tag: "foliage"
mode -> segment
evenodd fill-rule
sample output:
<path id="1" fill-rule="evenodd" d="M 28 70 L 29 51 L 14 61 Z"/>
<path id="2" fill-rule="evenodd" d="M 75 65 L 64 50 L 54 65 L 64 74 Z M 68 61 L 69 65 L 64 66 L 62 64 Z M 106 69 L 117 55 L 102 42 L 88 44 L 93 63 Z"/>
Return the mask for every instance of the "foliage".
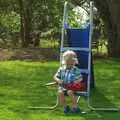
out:
<path id="1" fill-rule="evenodd" d="M 68 22 L 70 26 L 71 27 L 75 28 L 86 27 L 86 25 L 89 20 L 88 16 L 89 16 L 85 10 L 78 6 L 72 9 L 68 9 L 68 14 L 69 18 L 68 16 Z"/>
<path id="2" fill-rule="evenodd" d="M 62 22 L 63 12 L 63 8 L 65 0 L 60 0 L 62 1 L 56 0 L 51 0 L 49 1 L 45 0 L 39 1 L 41 0 L 17 0 L 19 1 L 13 0 L 5 0 L 7 1 L 2 0 L 1 3 L 1 11 L 3 11 L 3 15 L 1 12 L 2 20 L 1 18 L 0 23 L 8 29 L 8 31 L 19 32 L 17 31 L 21 32 L 21 42 L 19 42 L 25 44 L 29 44 L 33 41 L 34 41 L 37 35 L 36 34 L 31 36 L 32 33 L 35 33 L 35 31 L 39 31 L 38 33 L 40 37 L 42 32 L 46 32 L 52 29 L 54 29 L 54 30 L 51 35 L 52 36 L 56 35 L 54 34 L 58 34 L 57 37 L 60 33 L 60 31 Z M 75 12 L 72 11 L 79 11 L 77 10 L 70 10 L 69 12 L 71 17 L 69 20 L 71 26 L 76 27 L 81 26 L 80 20 L 81 22 L 82 17 L 81 13 Z M 12 21 L 11 22 L 11 17 L 14 20 Z M 78 15 L 80 17 L 77 17 Z M 7 21 L 6 22 L 2 22 L 5 21 Z M 8 21 L 5 20 L 10 20 Z M 69 1 L 71 0 L 67 0 Z M 74 17 L 75 15 L 76 17 Z M 37 43 L 39 43 L 38 41 Z M 39 39 L 38 40 L 39 42 Z"/>
<path id="3" fill-rule="evenodd" d="M 120 37 L 119 33 L 120 29 L 119 25 L 120 27 L 120 23 L 119 21 L 120 17 L 119 15 L 120 9 L 119 4 L 120 6 L 120 2 L 119 0 L 111 1 L 109 2 L 108 0 L 104 0 L 98 1 L 99 0 L 94 0 L 95 5 L 97 8 L 99 12 L 98 12 L 101 17 L 103 21 L 105 26 L 105 30 L 107 34 L 106 34 L 108 38 L 108 52 L 109 56 L 116 57 L 120 57 L 120 45 L 119 47 L 120 41 Z"/>
<path id="4" fill-rule="evenodd" d="M 11 13 L 7 14 L 1 14 L 1 18 L 0 16 L 1 20 L 2 21 L 0 21 L 2 25 L 6 28 L 11 32 L 19 32 L 20 30 L 20 18 L 19 14 L 16 13 L 12 11 Z"/>
<path id="5" fill-rule="evenodd" d="M 37 1 L 33 2 L 33 7 L 34 7 L 33 11 L 33 15 L 34 27 L 40 29 L 40 30 L 44 30 L 56 27 L 58 27 L 56 28 L 60 27 L 61 23 L 61 19 L 63 10 L 64 0 L 58 1 L 60 0 L 51 0 L 49 1 L 40 1 L 42 2 Z"/>
<path id="6" fill-rule="evenodd" d="M 7 1 L 2 0 L 0 5 L 1 7 L 1 13 L 2 19 L 0 20 L 1 26 L 5 26 L 7 30 L 12 32 L 12 31 L 16 32 L 17 31 L 21 32 L 21 42 L 19 43 L 28 44 L 32 41 L 31 38 L 31 32 L 37 31 L 41 31 L 38 33 L 40 34 L 40 32 L 47 31 L 51 29 L 58 29 L 60 28 L 62 15 L 63 9 L 64 0 L 62 1 L 54 0 L 50 1 L 46 1 L 42 0 L 43 1 L 31 0 L 27 1 L 23 0 L 15 1 L 17 0 L 5 0 Z M 12 22 L 11 20 L 11 16 L 13 20 Z M 35 36 L 34 36 L 35 38 L 37 37 Z M 6 20 L 7 18 L 7 22 Z M 7 37 L 7 34 L 6 35 Z"/>
<path id="7" fill-rule="evenodd" d="M 4 31 L 8 31 L 13 32 L 19 31 L 19 35 L 21 38 L 19 43 L 17 39 L 14 45 L 15 47 L 17 44 L 21 44 L 22 46 L 27 47 L 32 43 L 37 43 L 38 45 L 36 46 L 39 46 L 40 37 L 42 32 L 46 32 L 52 29 L 56 29 L 53 34 L 60 34 L 63 12 L 63 8 L 65 0 L 1 0 L 0 3 L 0 32 L 3 31 L 3 33 L 0 33 L 0 44 L 4 42 L 6 45 L 9 40 L 9 35 Z M 94 2 L 95 7 L 97 8 L 97 13 L 96 11 L 94 20 L 96 28 L 95 26 L 96 33 L 94 34 L 98 33 L 100 37 L 97 37 L 99 40 L 108 39 L 108 44 L 107 46 L 108 50 L 108 54 L 115 57 L 119 57 L 120 55 L 120 49 L 119 44 L 120 40 L 119 33 L 120 29 L 119 14 L 119 0 L 108 2 L 108 0 L 103 1 L 93 0 Z M 81 14 L 79 17 L 75 17 L 76 12 L 75 14 L 71 9 L 70 13 L 71 15 L 69 21 L 70 26 L 74 27 L 78 27 L 82 24 L 78 22 L 84 17 Z M 89 1 L 87 0 L 66 0 L 72 3 L 76 6 L 82 6 L 86 11 L 89 15 Z M 32 33 L 35 33 L 36 30 L 39 33 L 32 38 Z M 3 38 L 1 34 L 6 34 L 6 42 Z M 13 22 L 12 20 L 11 18 L 13 18 Z M 98 24 L 95 23 L 98 22 Z M 12 40 L 11 43 L 13 42 Z"/>

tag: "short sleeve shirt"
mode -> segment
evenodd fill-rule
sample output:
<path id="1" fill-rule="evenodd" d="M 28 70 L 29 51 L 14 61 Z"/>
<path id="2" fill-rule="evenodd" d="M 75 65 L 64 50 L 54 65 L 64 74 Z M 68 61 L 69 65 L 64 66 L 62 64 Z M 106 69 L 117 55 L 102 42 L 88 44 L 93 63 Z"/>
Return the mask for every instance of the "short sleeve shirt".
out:
<path id="1" fill-rule="evenodd" d="M 82 77 L 80 69 L 78 67 L 74 66 L 72 68 L 68 69 L 67 70 L 66 66 L 62 66 L 64 67 L 60 67 L 55 75 L 56 77 L 64 81 L 65 84 L 66 82 L 66 84 L 71 82 L 75 82 L 74 81 L 82 79 Z"/>

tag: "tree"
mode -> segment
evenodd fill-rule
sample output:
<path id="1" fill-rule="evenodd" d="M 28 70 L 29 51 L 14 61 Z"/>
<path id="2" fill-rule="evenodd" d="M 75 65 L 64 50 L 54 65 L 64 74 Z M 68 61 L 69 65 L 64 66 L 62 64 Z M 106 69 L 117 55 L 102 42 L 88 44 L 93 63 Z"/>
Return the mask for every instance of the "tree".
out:
<path id="1" fill-rule="evenodd" d="M 32 10 L 31 3 L 32 5 L 32 0 L 27 1 L 23 0 L 19 0 L 19 8 L 21 23 L 21 30 L 20 31 L 21 33 L 22 47 L 28 47 L 28 46 L 31 41 L 30 32 L 31 34 L 32 28 L 32 22 L 31 24 L 32 18 L 32 12 L 31 8 Z"/>
<path id="2" fill-rule="evenodd" d="M 30 35 L 36 31 L 37 31 L 39 32 L 36 32 L 40 34 L 43 32 L 50 31 L 48 30 L 54 29 L 54 31 L 57 32 L 59 31 L 55 31 L 55 30 L 59 30 L 61 27 L 61 22 L 63 10 L 64 0 L 59 1 L 59 0 L 23 0 L 0 0 L 0 17 L 2 13 L 3 18 L 4 20 L 4 16 L 7 16 L 9 19 L 9 14 L 12 13 L 14 13 L 19 16 L 19 25 L 20 31 L 19 31 L 21 35 L 20 34 L 21 42 L 22 47 L 28 47 L 30 43 L 32 43 L 33 42 L 31 36 L 33 35 Z M 39 35 L 37 34 L 37 43 L 39 46 L 39 41 L 40 37 L 38 38 Z M 10 32 L 11 30 L 9 26 L 9 28 L 7 27 Z M 36 35 L 35 35 L 33 39 L 36 38 Z M 12 26 L 12 24 L 9 25 Z M 0 22 L 1 24 L 1 19 Z M 3 25 L 4 27 L 4 22 Z M 13 31 L 15 31 L 14 29 Z"/>
<path id="3" fill-rule="evenodd" d="M 108 40 L 108 52 L 109 56 L 114 57 L 120 57 L 120 20 L 119 22 L 120 18 L 120 0 L 93 0 L 95 4 L 94 4 L 95 6 L 98 10 L 98 12 L 100 16 L 104 22 L 105 28 L 107 34 Z M 73 0 L 75 1 L 70 1 L 78 5 L 82 5 L 83 3 L 87 1 L 88 0 Z"/>
<path id="4" fill-rule="evenodd" d="M 106 31 L 107 31 L 108 37 L 108 52 L 110 56 L 115 57 L 120 57 L 120 20 L 119 22 L 120 18 L 120 1 L 118 0 L 94 0 L 95 4 L 95 6 L 96 6 L 98 10 L 100 15 L 104 22 Z"/>
<path id="5" fill-rule="evenodd" d="M 18 22 L 20 21 L 20 25 L 19 29 L 20 27 L 21 39 L 22 47 L 27 47 L 29 44 L 31 40 L 30 35 L 30 34 L 32 30 L 32 21 L 31 23 L 32 17 L 32 9 L 31 11 L 32 7 L 32 0 L 17 0 L 19 1 L 15 0 L 1 0 L 0 3 L 0 11 L 1 9 L 0 14 L 2 14 L 4 16 L 3 18 L 7 17 L 10 18 L 9 16 L 13 14 L 10 13 L 13 13 L 21 17 L 19 18 L 20 20 L 15 21 Z M 9 26 L 7 25 L 8 28 L 11 32 L 16 31 L 14 30 L 11 31 L 11 28 L 9 28 L 13 26 L 13 23 L 12 25 L 10 21 L 11 26 L 10 24 Z M 17 22 L 16 24 L 18 24 Z"/>

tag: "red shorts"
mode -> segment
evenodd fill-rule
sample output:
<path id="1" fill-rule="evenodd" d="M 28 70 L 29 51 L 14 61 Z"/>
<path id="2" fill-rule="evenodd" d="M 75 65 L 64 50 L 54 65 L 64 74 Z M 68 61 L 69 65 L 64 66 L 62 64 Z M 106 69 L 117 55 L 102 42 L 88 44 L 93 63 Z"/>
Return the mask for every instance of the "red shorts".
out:
<path id="1" fill-rule="evenodd" d="M 75 92 L 78 91 L 86 91 L 86 87 L 84 83 L 82 82 L 72 82 L 74 83 L 70 83 L 66 85 L 65 84 L 65 89 L 75 91 Z"/>

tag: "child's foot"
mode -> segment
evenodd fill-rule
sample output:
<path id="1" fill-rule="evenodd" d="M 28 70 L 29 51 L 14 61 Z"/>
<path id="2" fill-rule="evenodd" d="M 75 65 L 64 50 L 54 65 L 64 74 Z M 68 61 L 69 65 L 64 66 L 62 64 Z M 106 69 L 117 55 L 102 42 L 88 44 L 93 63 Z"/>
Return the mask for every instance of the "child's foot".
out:
<path id="1" fill-rule="evenodd" d="M 73 108 L 71 112 L 74 113 L 78 113 L 85 114 L 86 112 L 81 110 L 81 109 L 77 107 L 78 108 Z"/>
<path id="2" fill-rule="evenodd" d="M 81 113 L 81 112 L 80 108 L 76 107 L 78 108 L 73 108 L 72 111 L 72 113 Z"/>
<path id="3" fill-rule="evenodd" d="M 68 113 L 70 111 L 70 107 L 68 105 L 64 107 L 64 113 Z"/>

